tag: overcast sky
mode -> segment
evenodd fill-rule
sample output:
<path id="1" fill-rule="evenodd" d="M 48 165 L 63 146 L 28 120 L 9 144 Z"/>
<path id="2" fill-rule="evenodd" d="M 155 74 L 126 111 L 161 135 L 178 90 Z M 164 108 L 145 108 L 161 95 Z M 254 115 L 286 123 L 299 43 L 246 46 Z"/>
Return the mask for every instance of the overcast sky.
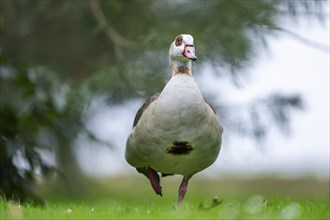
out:
<path id="1" fill-rule="evenodd" d="M 251 74 L 251 80 L 244 88 L 238 89 L 232 86 L 222 78 L 216 78 L 205 68 L 202 74 L 195 77 L 203 93 L 217 94 L 225 88 L 226 94 L 230 95 L 230 100 L 239 103 L 246 103 L 250 100 L 263 94 L 267 95 L 275 91 L 285 93 L 302 94 L 306 105 L 306 110 L 292 114 L 292 134 L 289 138 L 273 132 L 262 148 L 249 139 L 236 136 L 226 139 L 225 136 L 220 154 L 216 162 L 200 174 L 209 176 L 230 175 L 248 176 L 254 174 L 276 174 L 276 175 L 329 177 L 329 52 L 322 51 L 305 45 L 288 35 L 283 34 L 279 37 L 269 39 L 269 49 L 261 53 L 253 67 L 248 70 Z M 131 173 L 135 173 L 135 169 L 129 166 L 125 161 L 124 154 L 126 139 L 131 130 L 132 123 L 137 110 L 142 103 L 142 100 L 126 102 L 122 106 L 98 108 L 98 113 L 88 122 L 88 126 L 102 139 L 111 141 L 115 147 L 115 152 L 105 147 L 96 147 L 83 139 L 78 140 L 79 145 L 84 144 L 83 148 L 79 147 L 79 157 L 83 162 L 86 158 L 90 163 L 81 163 L 84 170 L 90 175 L 127 175 Z M 285 24 L 286 28 L 306 38 L 329 46 L 329 21 L 322 25 L 316 22 L 309 22 L 305 21 L 298 24 Z M 223 87 L 219 90 L 219 85 Z"/>

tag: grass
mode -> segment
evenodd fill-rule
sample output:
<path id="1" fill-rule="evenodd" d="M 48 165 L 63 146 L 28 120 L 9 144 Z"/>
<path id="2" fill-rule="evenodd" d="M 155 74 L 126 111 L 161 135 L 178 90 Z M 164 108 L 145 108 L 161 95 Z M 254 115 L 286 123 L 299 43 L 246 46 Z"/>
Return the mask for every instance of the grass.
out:
<path id="1" fill-rule="evenodd" d="M 144 178 L 136 177 L 117 178 L 88 183 L 90 189 L 88 193 L 82 194 L 79 200 L 49 197 L 46 207 L 34 207 L 28 204 L 17 204 L 0 200 L 1 211 L 0 215 L 1 219 L 329 219 L 329 180 L 300 179 L 292 180 L 271 179 L 267 178 L 263 179 L 241 180 L 230 179 L 222 180 L 204 180 L 200 178 L 192 179 L 185 199 L 181 207 L 177 209 L 173 207 L 177 198 L 177 189 L 181 180 L 172 177 L 163 179 L 162 183 L 164 192 L 164 197 L 156 196 Z"/>

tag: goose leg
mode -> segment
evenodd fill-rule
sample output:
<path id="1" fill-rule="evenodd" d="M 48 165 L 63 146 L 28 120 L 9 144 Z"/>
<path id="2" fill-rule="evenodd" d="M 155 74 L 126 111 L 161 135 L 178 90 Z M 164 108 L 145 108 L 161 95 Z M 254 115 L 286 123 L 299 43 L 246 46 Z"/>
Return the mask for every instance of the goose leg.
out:
<path id="1" fill-rule="evenodd" d="M 180 206 L 185 195 L 187 191 L 189 179 L 192 177 L 190 176 L 184 176 L 184 177 L 180 186 L 179 191 L 179 195 L 177 205 L 178 208 Z"/>
<path id="2" fill-rule="evenodd" d="M 160 178 L 156 171 L 149 167 L 147 169 L 147 175 L 151 184 L 152 187 L 156 193 L 158 195 L 162 196 L 162 187 L 160 185 Z"/>

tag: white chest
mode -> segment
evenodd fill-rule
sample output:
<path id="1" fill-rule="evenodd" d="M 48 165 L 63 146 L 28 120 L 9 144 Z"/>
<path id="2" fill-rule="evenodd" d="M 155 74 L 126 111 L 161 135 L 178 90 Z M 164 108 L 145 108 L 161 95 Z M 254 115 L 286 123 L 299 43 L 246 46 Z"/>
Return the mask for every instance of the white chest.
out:
<path id="1" fill-rule="evenodd" d="M 159 98 L 155 102 L 153 107 L 154 109 L 154 114 L 157 114 L 157 116 L 164 124 L 167 120 L 172 123 L 182 123 L 196 121 L 205 114 L 205 103 L 202 95 L 196 83 L 192 77 L 184 75 L 179 75 L 172 78 L 167 84 L 163 90 Z"/>

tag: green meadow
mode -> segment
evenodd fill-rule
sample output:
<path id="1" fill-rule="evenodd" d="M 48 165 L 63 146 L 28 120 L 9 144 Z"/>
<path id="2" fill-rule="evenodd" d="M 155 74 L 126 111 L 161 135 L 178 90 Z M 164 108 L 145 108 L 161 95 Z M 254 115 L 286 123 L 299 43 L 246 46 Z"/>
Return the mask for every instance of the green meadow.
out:
<path id="1" fill-rule="evenodd" d="M 142 176 L 119 177 L 86 182 L 87 190 L 82 191 L 80 195 L 73 198 L 66 197 L 64 193 L 48 193 L 47 186 L 39 192 L 48 201 L 44 207 L 36 207 L 28 203 L 21 204 L 16 202 L 1 200 L 1 219 L 329 219 L 329 180 L 319 180 L 311 178 L 295 179 L 266 178 L 244 179 L 204 179 L 199 175 L 191 180 L 187 194 L 180 208 L 175 208 L 177 197 L 177 190 L 181 180 L 179 176 L 162 178 L 163 197 L 157 196 L 150 187 L 147 179 Z"/>

